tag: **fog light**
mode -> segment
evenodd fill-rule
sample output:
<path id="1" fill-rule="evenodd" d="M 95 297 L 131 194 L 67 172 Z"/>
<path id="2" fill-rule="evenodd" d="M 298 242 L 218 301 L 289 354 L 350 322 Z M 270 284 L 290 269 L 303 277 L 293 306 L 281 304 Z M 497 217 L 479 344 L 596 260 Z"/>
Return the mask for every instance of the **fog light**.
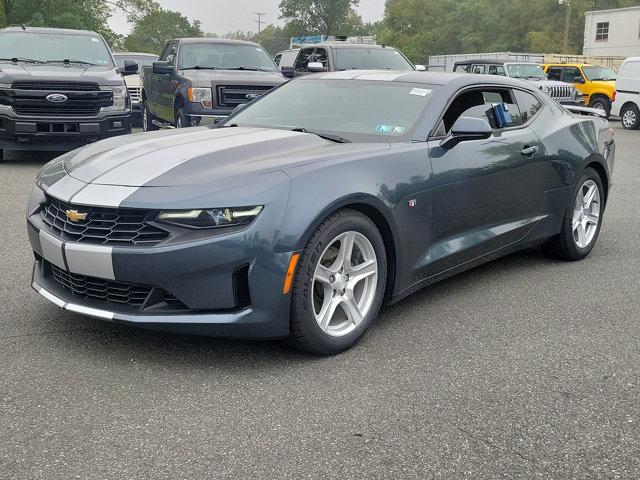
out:
<path id="1" fill-rule="evenodd" d="M 112 127 L 115 129 L 121 129 L 122 127 L 122 122 L 120 121 L 116 121 L 112 122 Z"/>

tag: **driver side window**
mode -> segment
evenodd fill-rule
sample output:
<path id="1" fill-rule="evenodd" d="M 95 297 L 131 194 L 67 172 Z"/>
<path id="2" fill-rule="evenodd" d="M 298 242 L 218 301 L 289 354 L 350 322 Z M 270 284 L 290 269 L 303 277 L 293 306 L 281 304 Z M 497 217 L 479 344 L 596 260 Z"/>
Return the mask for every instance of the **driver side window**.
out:
<path id="1" fill-rule="evenodd" d="M 522 120 L 511 90 L 498 88 L 488 88 L 470 90 L 462 93 L 455 99 L 444 114 L 442 124 L 438 130 L 438 134 L 448 134 L 458 118 L 463 117 L 479 118 L 486 120 L 495 131 L 516 126 L 522 125 Z"/>
<path id="2" fill-rule="evenodd" d="M 296 61 L 295 68 L 295 72 L 308 72 L 308 64 L 311 60 L 314 52 L 314 48 L 306 48 L 301 50 Z"/>

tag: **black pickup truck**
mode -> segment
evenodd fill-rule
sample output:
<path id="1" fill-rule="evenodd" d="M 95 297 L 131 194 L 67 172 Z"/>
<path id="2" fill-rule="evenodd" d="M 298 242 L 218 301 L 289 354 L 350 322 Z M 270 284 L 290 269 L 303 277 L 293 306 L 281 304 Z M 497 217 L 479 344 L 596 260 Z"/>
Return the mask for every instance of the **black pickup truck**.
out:
<path id="1" fill-rule="evenodd" d="M 121 71 L 116 65 L 109 49 L 103 38 L 95 32 L 75 30 L 25 27 L 21 28 L 7 28 L 0 30 L 0 150 L 0 160 L 3 150 L 31 150 L 68 151 L 97 140 L 131 132 L 130 117 L 131 113 L 129 96 L 122 74 L 138 72 L 138 65 L 131 61 Z"/>
<path id="2" fill-rule="evenodd" d="M 166 45 L 159 60 L 150 67 L 143 67 L 142 75 L 143 127 L 145 131 L 155 130 L 164 125 L 172 125 L 178 128 L 215 123 L 233 112 L 238 105 L 245 104 L 259 97 L 271 89 L 287 81 L 269 56 L 260 45 L 251 42 L 223 39 L 195 38 L 173 40 Z"/>

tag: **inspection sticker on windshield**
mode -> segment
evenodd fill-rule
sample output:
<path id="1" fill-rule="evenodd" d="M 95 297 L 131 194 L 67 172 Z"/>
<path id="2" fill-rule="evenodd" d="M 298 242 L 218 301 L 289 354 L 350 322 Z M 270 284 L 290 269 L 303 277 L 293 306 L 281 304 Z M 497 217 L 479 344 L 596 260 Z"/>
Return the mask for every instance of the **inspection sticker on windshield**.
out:
<path id="1" fill-rule="evenodd" d="M 424 97 L 432 93 L 432 90 L 419 88 L 414 88 L 408 93 L 411 95 L 421 96 Z"/>
<path id="2" fill-rule="evenodd" d="M 398 126 L 382 125 L 378 125 L 375 130 L 379 133 L 393 133 L 400 134 L 404 133 L 406 129 L 403 127 Z"/>
<path id="3" fill-rule="evenodd" d="M 100 43 L 99 39 L 95 37 L 93 37 L 92 36 L 91 41 L 96 43 Z"/>

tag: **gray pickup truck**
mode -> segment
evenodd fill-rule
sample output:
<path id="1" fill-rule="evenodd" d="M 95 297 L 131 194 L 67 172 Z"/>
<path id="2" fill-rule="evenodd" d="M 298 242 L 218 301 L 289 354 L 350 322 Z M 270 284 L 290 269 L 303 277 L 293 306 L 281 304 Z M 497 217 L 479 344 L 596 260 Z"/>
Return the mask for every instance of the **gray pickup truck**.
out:
<path id="1" fill-rule="evenodd" d="M 169 124 L 178 128 L 200 125 L 213 124 L 231 114 L 236 107 L 254 100 L 287 80 L 261 46 L 251 42 L 223 39 L 196 38 L 192 39 L 177 39 L 167 43 L 159 60 L 151 66 L 142 68 L 142 74 L 143 130 L 152 131 Z"/>

